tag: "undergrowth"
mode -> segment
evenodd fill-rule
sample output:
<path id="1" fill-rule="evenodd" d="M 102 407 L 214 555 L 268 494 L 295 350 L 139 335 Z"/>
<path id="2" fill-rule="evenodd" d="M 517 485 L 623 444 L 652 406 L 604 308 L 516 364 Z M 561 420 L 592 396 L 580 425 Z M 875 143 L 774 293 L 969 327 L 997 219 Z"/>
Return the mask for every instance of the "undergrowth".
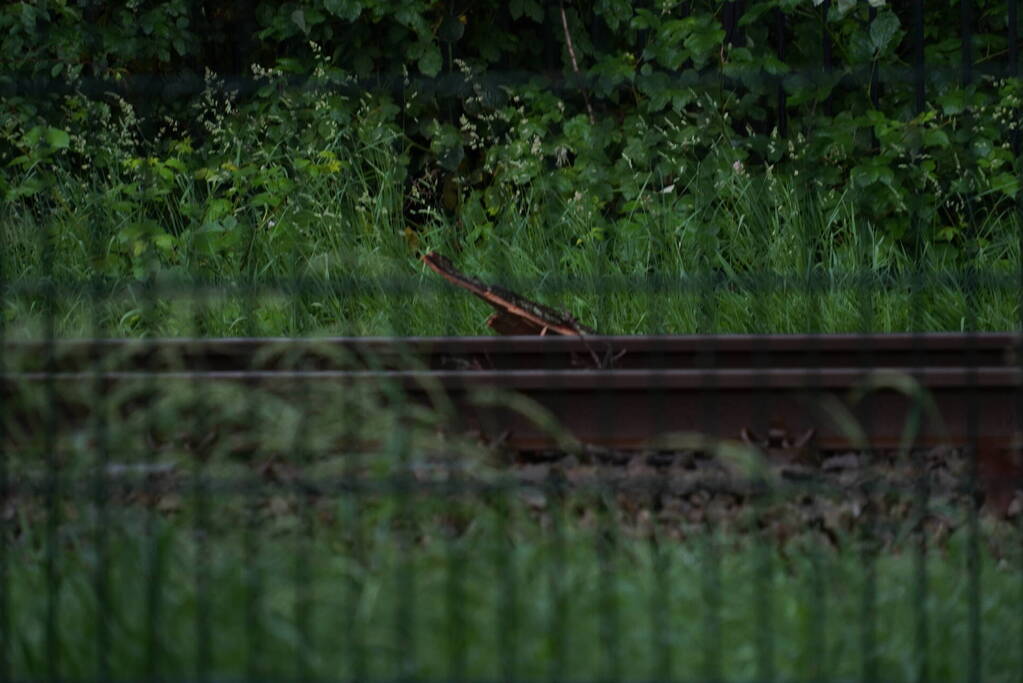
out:
<path id="1" fill-rule="evenodd" d="M 571 312 L 584 324 L 610 334 L 672 333 L 1005 330 L 1019 327 L 1020 215 L 1013 201 L 988 197 L 970 227 L 942 232 L 938 213 L 928 212 L 902 238 L 862 209 L 862 195 L 850 184 L 847 194 L 822 189 L 809 178 L 684 156 L 669 178 L 637 170 L 630 202 L 611 211 L 585 182 L 572 194 L 565 168 L 536 169 L 528 181 L 506 180 L 484 187 L 447 182 L 431 170 L 411 170 L 415 143 L 397 125 L 402 105 L 368 95 L 354 99 L 329 88 L 288 89 L 285 73 L 262 70 L 270 95 L 239 111 L 230 90 L 210 74 L 206 92 L 191 105 L 205 132 L 200 142 L 170 128 L 146 138 L 130 104 L 68 97 L 67 115 L 96 121 L 94 138 L 43 127 L 3 133 L 25 153 L 4 169 L 9 201 L 0 205 L 0 274 L 5 332 L 8 337 L 84 336 L 484 334 L 485 305 L 441 282 L 418 261 L 418 254 L 435 248 L 465 271 Z M 487 138 L 476 132 L 478 146 L 514 147 L 512 138 Z M 337 75 L 322 64 L 314 76 L 328 86 Z"/>
<path id="2" fill-rule="evenodd" d="M 868 676 L 886 680 L 1002 679 L 1022 667 L 1018 531 L 1004 521 L 933 501 L 928 514 L 945 533 L 887 541 L 880 517 L 863 516 L 857 527 L 830 537 L 796 520 L 785 529 L 753 498 L 735 524 L 695 523 L 651 508 L 629 511 L 609 489 L 526 486 L 510 478 L 497 453 L 438 431 L 444 401 L 429 409 L 405 404 L 394 390 L 379 384 L 363 391 L 309 380 L 289 391 L 227 383 L 212 385 L 142 377 L 98 398 L 88 387 L 55 389 L 31 380 L 13 385 L 3 419 L 4 472 L 11 494 L 5 499 L 2 584 L 7 618 L 0 625 L 0 654 L 14 680 L 137 680 L 143 678 L 387 680 L 845 680 Z"/>

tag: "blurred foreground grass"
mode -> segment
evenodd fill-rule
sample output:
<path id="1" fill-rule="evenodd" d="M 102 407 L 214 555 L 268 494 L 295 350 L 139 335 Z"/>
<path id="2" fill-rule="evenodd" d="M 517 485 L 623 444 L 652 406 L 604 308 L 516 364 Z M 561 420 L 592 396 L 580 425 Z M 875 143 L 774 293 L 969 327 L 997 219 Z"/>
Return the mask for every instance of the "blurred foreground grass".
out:
<path id="1" fill-rule="evenodd" d="M 930 511 L 955 531 L 923 548 L 913 533 L 888 543 L 873 534 L 869 518 L 836 539 L 797 525 L 781 541 L 755 501 L 748 503 L 742 525 L 688 524 L 654 509 L 626 511 L 608 490 L 523 487 L 501 467 L 500 454 L 437 429 L 444 410 L 405 405 L 400 393 L 383 385 L 367 390 L 309 383 L 284 394 L 256 385 L 203 383 L 187 378 L 174 382 L 142 378 L 134 387 L 98 392 L 98 384 L 67 386 L 43 381 L 10 385 L 3 398 L 2 465 L 12 493 L 3 502 L 1 646 L 13 680 L 157 679 L 484 680 L 850 679 L 917 680 L 1005 679 L 1023 669 L 1019 535 L 1012 524 L 946 505 Z"/>

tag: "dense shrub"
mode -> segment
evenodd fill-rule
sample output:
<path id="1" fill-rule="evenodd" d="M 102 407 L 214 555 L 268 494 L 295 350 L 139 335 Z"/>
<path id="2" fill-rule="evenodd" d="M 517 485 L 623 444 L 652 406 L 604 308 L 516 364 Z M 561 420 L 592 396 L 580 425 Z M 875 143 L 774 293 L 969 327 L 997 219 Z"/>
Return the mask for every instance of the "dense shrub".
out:
<path id="1" fill-rule="evenodd" d="M 41 0 L 0 7 L 0 89 L 4 93 L 0 145 L 5 166 L 0 192 L 35 212 L 49 209 L 59 177 L 108 178 L 110 201 L 144 207 L 144 216 L 117 235 L 130 261 L 145 243 L 171 261 L 183 238 L 214 255 L 237 246 L 236 221 L 264 222 L 305 174 L 341 171 L 338 148 L 339 138 L 387 148 L 404 171 L 404 212 L 413 227 L 440 218 L 459 220 L 479 240 L 499 214 L 543 205 L 545 223 L 571 217 L 592 227 L 578 238 L 614 244 L 657 211 L 699 211 L 720 187 L 747 175 L 801 179 L 826 207 L 847 201 L 896 240 L 976 248 L 978 213 L 1005 211 L 1020 187 L 1011 142 L 1017 123 L 1021 83 L 1008 74 L 1009 32 L 1007 2 L 988 3 L 969 18 L 970 50 L 964 53 L 959 3 L 928 4 L 924 13 L 926 107 L 917 111 L 912 3 L 836 1 L 582 0 L 566 3 L 536 0 L 301 0 L 294 2 L 139 0 L 120 2 Z M 202 216 L 177 216 L 179 194 L 203 179 Z M 652 198 L 669 194 L 680 198 L 667 204 Z"/>

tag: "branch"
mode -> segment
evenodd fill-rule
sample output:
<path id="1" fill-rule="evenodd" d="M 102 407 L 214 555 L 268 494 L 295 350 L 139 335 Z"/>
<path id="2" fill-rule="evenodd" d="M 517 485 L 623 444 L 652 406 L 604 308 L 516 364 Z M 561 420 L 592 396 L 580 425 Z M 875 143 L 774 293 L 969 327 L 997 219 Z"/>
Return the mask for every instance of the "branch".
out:
<path id="1" fill-rule="evenodd" d="M 577 76 L 581 76 L 567 20 L 564 4 L 563 0 L 560 4 L 560 15 L 567 48 L 568 50 L 574 72 Z M 582 92 L 591 125 L 595 123 L 595 118 L 586 89 L 584 86 Z"/>

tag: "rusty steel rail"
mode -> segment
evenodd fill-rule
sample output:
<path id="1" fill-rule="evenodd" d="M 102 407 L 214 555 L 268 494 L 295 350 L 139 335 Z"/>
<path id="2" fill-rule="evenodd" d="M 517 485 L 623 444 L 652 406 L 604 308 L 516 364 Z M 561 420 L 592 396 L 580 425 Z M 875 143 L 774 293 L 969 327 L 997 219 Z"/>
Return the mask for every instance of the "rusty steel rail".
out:
<path id="1" fill-rule="evenodd" d="M 781 431 L 794 436 L 813 430 L 816 447 L 826 450 L 862 447 L 897 448 L 910 433 L 916 446 L 983 444 L 987 447 L 1009 448 L 1023 433 L 1023 372 L 1017 367 L 958 367 L 912 368 L 726 368 L 714 369 L 442 371 L 281 370 L 38 372 L 6 373 L 6 381 L 101 382 L 104 386 L 134 382 L 241 382 L 269 390 L 288 392 L 322 382 L 351 387 L 393 383 L 411 400 L 428 403 L 443 394 L 464 426 L 522 451 L 557 448 L 566 434 L 581 442 L 622 450 L 650 448 L 665 433 L 697 433 L 716 438 L 738 438 L 744 430 L 764 434 Z M 536 423 L 511 402 L 501 400 L 502 392 L 524 396 L 556 421 L 559 431 Z M 859 431 L 867 443 L 855 443 Z"/>
<path id="2" fill-rule="evenodd" d="M 916 446 L 947 445 L 976 448 L 1000 470 L 1016 472 L 1023 422 L 1019 336 L 1008 334 L 625 337 L 334 339 L 111 340 L 4 344 L 5 381 L 97 382 L 162 381 L 247 381 L 269 390 L 325 381 L 346 384 L 397 382 L 413 400 L 432 401 L 441 390 L 461 427 L 478 432 L 519 452 L 559 448 L 567 434 L 577 441 L 617 449 L 650 448 L 662 434 L 684 432 L 733 439 L 743 434 L 812 434 L 815 447 L 829 450 L 861 447 L 894 448 L 910 434 Z M 560 431 L 541 426 L 509 402 L 480 397 L 495 390 L 523 395 L 560 425 Z M 868 444 L 857 443 L 856 430 L 864 434 Z"/>
<path id="3" fill-rule="evenodd" d="M 106 369 L 166 371 L 170 370 L 211 371 L 296 369 L 323 370 L 360 367 L 402 370 L 455 370 L 686 369 L 846 367 L 1018 367 L 1022 337 L 1009 333 L 985 333 L 969 334 L 933 333 L 872 335 L 847 334 L 825 335 L 618 336 L 353 338 L 287 339 L 282 338 L 61 340 L 49 345 L 43 342 L 7 342 L 1 350 L 23 371 L 81 371 L 100 363 Z"/>
<path id="4" fill-rule="evenodd" d="M 334 338 L 311 340 L 263 339 L 95 340 L 5 344 L 6 380 L 96 381 L 122 382 L 140 378 L 251 381 L 267 388 L 305 382 L 399 382 L 412 397 L 426 401 L 428 385 L 447 394 L 464 424 L 522 451 L 557 447 L 558 439 L 507 406 L 479 404 L 480 390 L 514 391 L 534 401 L 580 441 L 623 449 L 643 448 L 664 432 L 696 432 L 733 439 L 743 430 L 801 433 L 813 430 L 818 447 L 830 449 L 852 447 L 848 421 L 842 424 L 833 412 L 840 406 L 855 418 L 874 446 L 888 448 L 900 444 L 917 400 L 889 388 L 874 390 L 853 402 L 853 397 L 879 379 L 878 371 L 914 379 L 933 403 L 936 414 L 926 414 L 916 433 L 916 443 L 1012 449 L 1019 439 L 1023 396 L 1020 389 L 1019 336 L 1005 333 L 971 334 L 822 335 L 639 337 Z"/>

